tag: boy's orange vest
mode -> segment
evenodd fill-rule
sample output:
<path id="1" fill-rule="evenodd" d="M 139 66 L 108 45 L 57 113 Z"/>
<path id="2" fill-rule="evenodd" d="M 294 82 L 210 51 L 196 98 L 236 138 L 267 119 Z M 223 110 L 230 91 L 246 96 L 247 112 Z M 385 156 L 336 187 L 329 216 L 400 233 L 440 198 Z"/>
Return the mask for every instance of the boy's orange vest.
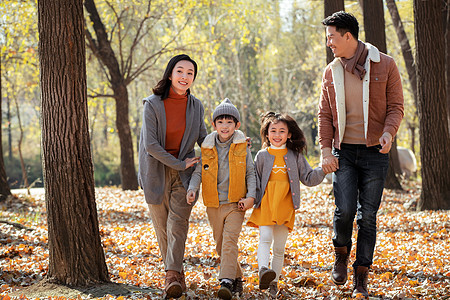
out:
<path id="1" fill-rule="evenodd" d="M 229 149 L 229 176 L 228 199 L 232 202 L 237 202 L 246 196 L 247 189 L 246 180 L 246 165 L 247 143 L 244 134 L 240 131 L 237 130 Z M 219 202 L 217 186 L 218 166 L 218 156 L 215 144 L 215 137 L 218 133 L 214 132 L 206 137 L 201 147 L 202 159 L 202 194 L 204 205 L 208 207 L 219 207 Z"/>

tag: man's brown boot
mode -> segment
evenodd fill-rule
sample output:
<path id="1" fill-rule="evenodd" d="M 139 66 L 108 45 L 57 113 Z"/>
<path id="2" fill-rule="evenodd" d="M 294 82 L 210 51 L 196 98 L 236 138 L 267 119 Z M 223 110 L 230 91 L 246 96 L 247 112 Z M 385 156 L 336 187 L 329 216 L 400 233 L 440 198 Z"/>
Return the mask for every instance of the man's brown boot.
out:
<path id="1" fill-rule="evenodd" d="M 358 267 L 354 269 L 353 282 L 353 290 L 352 297 L 358 297 L 364 296 L 362 297 L 368 298 L 369 296 L 367 287 L 369 271 L 368 267 L 360 266 L 358 266 Z"/>
<path id="2" fill-rule="evenodd" d="M 179 272 L 171 270 L 167 270 L 166 272 L 164 297 L 167 299 L 174 298 L 178 298 L 182 296 L 182 287 L 180 282 L 179 282 L 181 274 Z"/>
<path id="3" fill-rule="evenodd" d="M 335 260 L 333 268 L 331 272 L 331 278 L 333 282 L 337 285 L 342 285 L 346 283 L 347 279 L 347 268 L 349 257 L 349 253 L 346 246 L 342 247 L 335 247 Z"/>

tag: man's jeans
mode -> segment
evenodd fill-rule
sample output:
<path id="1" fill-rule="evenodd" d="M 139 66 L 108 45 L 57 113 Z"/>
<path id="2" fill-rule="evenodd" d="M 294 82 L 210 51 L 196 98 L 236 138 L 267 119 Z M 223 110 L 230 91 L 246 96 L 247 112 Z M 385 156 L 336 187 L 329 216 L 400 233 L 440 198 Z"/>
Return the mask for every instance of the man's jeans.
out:
<path id="1" fill-rule="evenodd" d="M 341 144 L 341 149 L 334 149 L 333 153 L 339 160 L 339 168 L 333 175 L 333 186 L 336 206 L 333 223 L 334 223 L 334 232 L 333 243 L 335 247 L 340 247 L 347 246 L 350 253 L 352 242 L 352 236 L 353 222 L 356 214 L 358 227 L 356 259 L 352 267 L 363 266 L 370 267 L 373 261 L 373 254 L 376 241 L 376 217 L 380 204 L 383 192 L 384 184 L 389 164 L 388 154 L 383 154 L 379 152 L 381 146 L 366 147 L 365 145 Z"/>

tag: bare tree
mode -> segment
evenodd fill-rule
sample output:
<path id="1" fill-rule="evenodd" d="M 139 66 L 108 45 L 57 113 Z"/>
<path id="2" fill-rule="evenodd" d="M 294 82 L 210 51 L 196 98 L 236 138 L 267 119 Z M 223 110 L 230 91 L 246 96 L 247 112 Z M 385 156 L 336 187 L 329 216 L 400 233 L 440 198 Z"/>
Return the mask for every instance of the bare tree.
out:
<path id="1" fill-rule="evenodd" d="M 17 115 L 19 128 L 19 132 L 18 149 L 22 172 L 23 185 L 26 189 L 27 187 L 28 195 L 30 195 L 29 185 L 27 172 L 25 162 L 23 156 L 22 150 L 23 134 L 23 130 L 21 118 L 20 110 L 17 97 L 14 100 L 16 108 Z"/>
<path id="2" fill-rule="evenodd" d="M 42 144 L 46 207 L 48 215 L 49 280 L 71 286 L 83 286 L 93 283 L 110 281 L 100 238 L 95 199 L 93 169 L 88 131 L 85 40 L 84 31 L 83 0 L 39 0 L 38 4 L 39 44 L 42 125 Z"/>
<path id="3" fill-rule="evenodd" d="M 383 0 L 363 0 L 361 2 L 363 10 L 365 35 L 366 41 L 377 47 L 381 52 L 386 53 L 387 51 L 385 29 L 385 24 L 383 4 Z M 401 173 L 399 160 L 398 156 L 396 139 L 394 137 L 392 147 L 389 153 L 389 167 L 386 179 L 385 187 L 391 189 L 402 189 L 399 181 L 396 175 Z"/>
<path id="4" fill-rule="evenodd" d="M 362 0 L 361 3 L 363 9 L 364 19 L 364 26 L 366 41 L 377 47 L 381 52 L 386 53 L 387 51 L 385 29 L 385 24 L 383 4 L 383 0 Z M 389 156 L 389 168 L 385 184 L 386 188 L 395 189 L 402 189 L 402 188 L 396 174 L 401 174 L 398 156 L 396 139 L 394 138 L 392 147 Z"/>
<path id="5" fill-rule="evenodd" d="M 134 157 L 131 133 L 129 122 L 129 113 L 128 92 L 127 87 L 128 83 L 121 68 L 113 50 L 104 25 L 101 20 L 93 0 L 86 0 L 84 4 L 93 24 L 97 39 L 95 40 L 89 31 L 86 29 L 86 35 L 88 39 L 88 45 L 104 66 L 105 65 L 109 72 L 108 79 L 111 85 L 116 105 L 116 127 L 119 135 L 121 160 L 120 161 L 120 171 L 122 187 L 125 190 L 138 190 L 138 184 L 134 161 Z"/>
<path id="6" fill-rule="evenodd" d="M 416 108 L 415 113 L 417 117 L 417 88 L 416 71 L 414 63 L 414 59 L 411 47 L 408 38 L 404 29 L 402 21 L 399 14 L 395 0 L 386 0 L 387 7 L 391 17 L 398 39 L 400 43 L 403 56 L 409 80 L 411 87 L 415 105 Z M 416 127 L 415 122 L 408 122 L 408 128 L 411 134 L 410 147 L 413 152 L 415 152 L 416 139 L 415 138 L 415 131 Z"/>
<path id="7" fill-rule="evenodd" d="M 401 48 L 406 67 L 409 80 L 410 81 L 412 90 L 413 90 L 414 102 L 417 108 L 417 87 L 416 72 L 414 63 L 414 59 L 412 49 L 410 45 L 409 40 L 403 26 L 402 20 L 401 20 L 395 0 L 386 0 L 387 7 L 390 14 Z"/>
<path id="8" fill-rule="evenodd" d="M 443 1 L 439 0 L 424 1 L 420 0 L 413 0 L 415 24 L 421 24 L 415 27 L 416 47 L 417 81 L 419 117 L 420 149 L 422 166 L 421 170 L 422 176 L 422 194 L 417 206 L 418 210 L 425 210 L 450 209 L 450 138 L 447 120 L 447 101 L 445 75 L 445 39 L 441 38 L 445 35 L 445 27 L 442 21 Z"/>
<path id="9" fill-rule="evenodd" d="M 120 142 L 121 160 L 120 171 L 121 169 L 122 190 L 136 190 L 138 185 L 134 162 L 134 155 L 130 124 L 129 123 L 129 97 L 127 88 L 129 84 L 147 70 L 152 67 L 162 54 L 170 51 L 169 46 L 184 28 L 189 20 L 191 15 L 186 16 L 186 22 L 178 30 L 174 30 L 173 35 L 164 45 L 143 59 L 138 59 L 138 47 L 153 29 L 155 24 L 147 24 L 151 22 L 155 22 L 162 18 L 171 8 L 168 4 L 163 7 L 153 7 L 154 2 L 150 1 L 146 4 L 145 16 L 140 21 L 123 24 L 129 9 L 118 12 L 110 2 L 106 2 L 115 17 L 115 26 L 108 32 L 100 16 L 93 0 L 85 0 L 84 5 L 88 13 L 94 33 L 86 29 L 86 37 L 88 46 L 103 67 L 113 93 L 110 97 L 114 98 L 116 105 L 116 126 Z M 114 52 L 110 37 L 115 33 L 118 37 L 118 53 Z M 129 46 L 124 42 L 129 41 Z"/>

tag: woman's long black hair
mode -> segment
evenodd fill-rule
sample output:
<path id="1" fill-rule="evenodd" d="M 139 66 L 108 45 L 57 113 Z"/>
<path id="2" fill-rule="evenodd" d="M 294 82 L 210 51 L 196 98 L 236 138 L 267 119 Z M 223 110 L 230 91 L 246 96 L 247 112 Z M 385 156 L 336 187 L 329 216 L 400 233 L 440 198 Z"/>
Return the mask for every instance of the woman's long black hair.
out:
<path id="1" fill-rule="evenodd" d="M 169 94 L 170 88 L 172 83 L 169 78 L 172 74 L 173 69 L 178 62 L 184 60 L 191 62 L 194 66 L 194 81 L 197 74 L 197 63 L 186 54 L 181 54 L 171 58 L 166 67 L 163 77 L 157 84 L 153 89 L 153 94 L 161 96 L 161 101 L 167 98 Z M 188 89 L 186 94 L 190 94 L 190 89 Z"/>
<path id="2" fill-rule="evenodd" d="M 268 138 L 268 133 L 270 124 L 274 123 L 283 122 L 287 125 L 289 133 L 291 133 L 291 137 L 287 140 L 286 144 L 287 148 L 299 153 L 307 152 L 307 148 L 306 141 L 303 131 L 299 127 L 297 123 L 290 115 L 273 112 L 268 112 L 263 114 L 261 118 L 261 127 L 260 132 L 262 143 L 262 147 L 263 149 L 270 146 L 270 142 Z"/>

